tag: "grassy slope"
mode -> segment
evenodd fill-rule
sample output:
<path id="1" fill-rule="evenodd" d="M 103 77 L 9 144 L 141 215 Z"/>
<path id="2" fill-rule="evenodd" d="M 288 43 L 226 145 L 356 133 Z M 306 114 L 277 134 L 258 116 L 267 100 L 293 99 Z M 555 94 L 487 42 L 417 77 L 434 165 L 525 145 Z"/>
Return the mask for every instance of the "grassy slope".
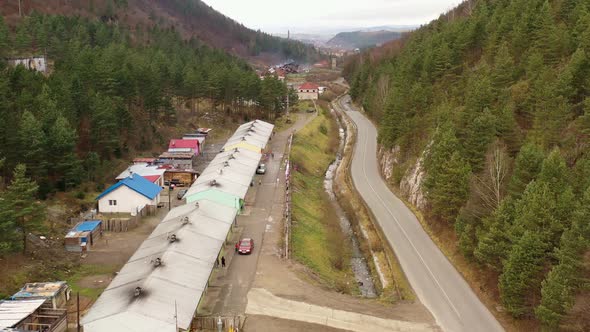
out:
<path id="1" fill-rule="evenodd" d="M 323 112 L 296 135 L 291 153 L 291 160 L 298 169 L 293 175 L 292 179 L 294 190 L 292 201 L 293 209 L 293 219 L 292 242 L 293 254 L 296 259 L 307 266 L 318 275 L 321 281 L 328 286 L 344 292 L 351 293 L 357 290 L 350 264 L 350 258 L 351 252 L 347 238 L 342 232 L 338 223 L 338 219 L 330 205 L 328 197 L 324 190 L 323 185 L 324 174 L 330 163 L 334 160 L 338 142 L 337 135 L 337 127 L 334 120 Z"/>

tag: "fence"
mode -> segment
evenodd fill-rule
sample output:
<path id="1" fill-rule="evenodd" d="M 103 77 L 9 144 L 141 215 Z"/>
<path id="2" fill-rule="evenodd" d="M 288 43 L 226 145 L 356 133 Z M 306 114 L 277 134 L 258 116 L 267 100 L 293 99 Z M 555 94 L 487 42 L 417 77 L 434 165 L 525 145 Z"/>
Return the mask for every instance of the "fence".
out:
<path id="1" fill-rule="evenodd" d="M 217 331 L 218 329 L 219 320 L 221 320 L 222 328 L 223 331 L 228 331 L 231 327 L 235 331 L 239 330 L 242 326 L 245 320 L 245 316 L 227 316 L 223 317 L 215 316 L 201 316 L 193 318 L 193 327 L 192 331 Z"/>
<path id="2" fill-rule="evenodd" d="M 290 249 L 291 227 L 292 223 L 291 204 L 291 183 L 290 178 L 291 172 L 290 155 L 294 134 L 291 134 L 289 138 L 287 147 L 285 163 L 285 208 L 284 237 L 285 235 L 284 244 L 285 242 L 283 255 L 285 259 L 290 259 Z"/>
<path id="3" fill-rule="evenodd" d="M 147 205 L 140 210 L 138 210 L 135 216 L 127 214 L 116 213 L 110 214 L 101 214 L 94 216 L 94 214 L 92 219 L 97 219 L 102 221 L 102 230 L 110 232 L 126 232 L 136 227 L 139 223 L 142 217 L 155 215 L 157 211 L 157 206 Z M 90 219 L 89 218 L 75 217 L 69 218 L 69 223 L 73 225 Z"/>

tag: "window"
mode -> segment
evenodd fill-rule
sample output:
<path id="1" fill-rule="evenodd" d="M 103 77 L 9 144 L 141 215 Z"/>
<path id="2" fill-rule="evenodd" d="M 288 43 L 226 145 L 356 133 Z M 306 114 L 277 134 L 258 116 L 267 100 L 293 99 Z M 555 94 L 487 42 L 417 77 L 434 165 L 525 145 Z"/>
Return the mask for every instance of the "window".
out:
<path id="1" fill-rule="evenodd" d="M 117 204 L 117 200 L 109 200 L 109 205 L 112 206 L 116 206 Z"/>

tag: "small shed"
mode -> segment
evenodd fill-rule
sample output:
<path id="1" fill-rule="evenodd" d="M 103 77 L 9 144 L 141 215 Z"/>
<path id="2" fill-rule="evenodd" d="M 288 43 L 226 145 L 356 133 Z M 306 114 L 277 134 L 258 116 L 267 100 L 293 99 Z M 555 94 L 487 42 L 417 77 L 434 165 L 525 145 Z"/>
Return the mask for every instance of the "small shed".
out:
<path id="1" fill-rule="evenodd" d="M 102 220 L 92 220 L 78 223 L 75 227 L 71 229 L 68 233 L 65 238 L 65 247 L 67 251 L 77 252 L 86 251 L 90 251 L 95 241 L 101 236 L 102 230 Z"/>
<path id="2" fill-rule="evenodd" d="M 15 300 L 47 299 L 52 308 L 55 309 L 65 308 L 66 304 L 70 297 L 71 290 L 65 281 L 57 281 L 55 282 L 48 282 L 28 283 L 23 286 L 20 291 L 13 295 L 10 299 Z"/>

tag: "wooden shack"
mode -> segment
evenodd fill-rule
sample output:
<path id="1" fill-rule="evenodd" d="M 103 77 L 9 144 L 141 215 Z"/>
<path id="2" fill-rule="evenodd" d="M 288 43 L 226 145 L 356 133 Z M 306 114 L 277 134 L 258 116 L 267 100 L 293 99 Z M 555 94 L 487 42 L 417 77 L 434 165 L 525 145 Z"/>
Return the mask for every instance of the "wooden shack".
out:
<path id="1" fill-rule="evenodd" d="M 188 187 L 196 180 L 198 173 L 191 169 L 167 169 L 164 175 L 164 183 L 167 185 L 172 184 L 184 186 Z"/>
<path id="2" fill-rule="evenodd" d="M 65 247 L 67 251 L 77 252 L 86 251 L 90 251 L 95 241 L 99 239 L 102 233 L 102 220 L 92 220 L 90 221 L 85 221 L 79 223 L 66 234 L 65 239 Z"/>

